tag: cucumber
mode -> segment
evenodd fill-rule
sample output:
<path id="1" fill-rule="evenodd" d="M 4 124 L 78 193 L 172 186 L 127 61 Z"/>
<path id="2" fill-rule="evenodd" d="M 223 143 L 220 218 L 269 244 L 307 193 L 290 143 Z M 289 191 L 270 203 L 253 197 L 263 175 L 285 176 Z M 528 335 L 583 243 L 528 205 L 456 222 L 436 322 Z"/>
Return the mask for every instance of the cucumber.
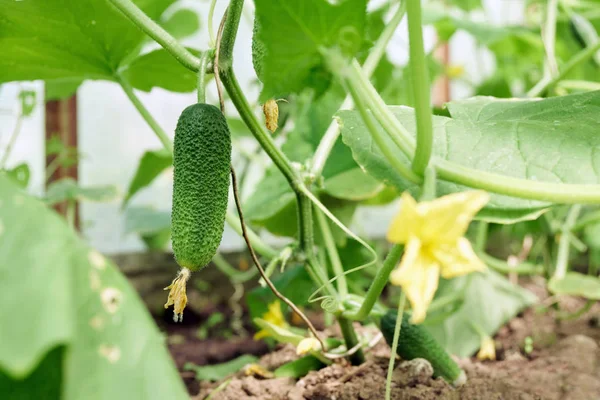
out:
<path id="1" fill-rule="evenodd" d="M 172 242 L 175 259 L 181 267 L 196 271 L 206 266 L 215 255 L 223 234 L 228 197 L 230 179 L 231 147 L 230 132 L 224 116 L 217 107 L 206 104 L 195 104 L 188 107 L 182 112 L 176 127 L 174 143 L 174 177 L 172 215 Z"/>
<path id="2" fill-rule="evenodd" d="M 455 386 L 460 386 L 466 382 L 466 375 L 456 363 L 443 348 L 423 326 L 410 324 L 408 314 L 404 312 L 402 321 L 401 328 L 397 350 L 397 354 L 404 360 L 411 360 L 417 358 L 422 358 L 428 360 L 432 366 L 434 371 L 434 376 L 441 376 L 447 381 Z M 380 319 L 380 329 L 388 344 L 392 345 L 397 315 L 396 310 L 390 310 Z"/>

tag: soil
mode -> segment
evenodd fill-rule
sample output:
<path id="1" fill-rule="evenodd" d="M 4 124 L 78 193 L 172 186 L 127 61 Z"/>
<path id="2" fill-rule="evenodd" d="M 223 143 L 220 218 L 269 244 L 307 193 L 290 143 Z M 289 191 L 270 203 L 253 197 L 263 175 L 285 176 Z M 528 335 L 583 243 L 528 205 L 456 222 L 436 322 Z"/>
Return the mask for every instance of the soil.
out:
<path id="1" fill-rule="evenodd" d="M 459 400 L 591 400 L 600 399 L 600 303 L 596 303 L 588 312 L 576 319 L 557 321 L 552 307 L 528 309 L 499 330 L 496 336 L 497 360 L 481 362 L 473 358 L 457 360 L 468 375 L 467 384 L 455 389 L 441 378 L 433 379 L 431 366 L 426 360 L 397 361 L 392 383 L 392 399 L 401 400 L 455 399 Z M 253 341 L 250 334 L 242 338 L 213 338 L 223 334 L 217 331 L 228 324 L 227 320 L 212 329 L 208 339 L 197 338 L 198 328 L 214 310 L 206 310 L 199 314 L 186 315 L 187 325 L 167 325 L 167 319 L 159 322 L 169 334 L 169 347 L 192 397 L 196 400 L 202 400 L 212 393 L 211 400 L 355 400 L 383 400 L 389 353 L 389 348 L 383 340 L 368 353 L 366 363 L 360 366 L 352 366 L 342 362 L 311 372 L 299 381 L 289 378 L 268 379 L 239 372 L 219 391 L 214 390 L 221 383 L 197 382 L 192 373 L 183 369 L 184 364 L 190 362 L 199 365 L 220 363 L 244 354 L 264 355 L 258 362 L 268 370 L 272 370 L 296 357 L 294 349 L 288 346 L 279 347 L 271 353 L 265 343 Z M 576 311 L 584 305 L 584 300 L 573 298 L 560 298 L 561 310 Z M 551 305 L 547 294 L 539 285 L 531 284 L 526 286 L 544 300 L 541 304 Z M 525 353 L 524 344 L 527 337 L 533 338 L 533 351 Z M 244 328 L 251 332 L 249 321 L 243 321 Z"/>

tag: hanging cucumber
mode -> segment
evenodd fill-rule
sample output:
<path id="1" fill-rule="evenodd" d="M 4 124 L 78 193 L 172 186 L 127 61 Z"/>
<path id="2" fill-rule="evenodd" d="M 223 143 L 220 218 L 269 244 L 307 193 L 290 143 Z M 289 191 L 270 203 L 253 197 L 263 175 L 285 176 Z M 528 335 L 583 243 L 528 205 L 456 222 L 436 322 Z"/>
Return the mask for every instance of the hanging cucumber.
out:
<path id="1" fill-rule="evenodd" d="M 460 386 L 466 382 L 466 375 L 464 372 L 433 337 L 423 326 L 410 324 L 408 314 L 404 312 L 402 321 L 400 335 L 397 349 L 397 353 L 403 360 L 411 360 L 417 358 L 422 358 L 428 360 L 432 366 L 434 371 L 434 376 L 441 376 L 447 381 L 455 386 Z M 391 346 L 393 339 L 397 315 L 396 310 L 390 310 L 380 319 L 380 329 L 388 344 Z"/>
<path id="2" fill-rule="evenodd" d="M 165 308 L 174 303 L 175 309 L 175 320 L 180 320 L 187 301 L 185 291 L 185 282 L 189 279 L 190 271 L 196 271 L 205 267 L 215 255 L 223 234 L 227 206 L 230 177 L 231 149 L 230 132 L 224 116 L 218 108 L 207 104 L 199 103 L 187 107 L 181 114 L 175 131 L 174 148 L 174 175 L 172 217 L 172 246 L 176 261 L 182 268 L 178 276 L 167 289 L 171 290 Z"/>

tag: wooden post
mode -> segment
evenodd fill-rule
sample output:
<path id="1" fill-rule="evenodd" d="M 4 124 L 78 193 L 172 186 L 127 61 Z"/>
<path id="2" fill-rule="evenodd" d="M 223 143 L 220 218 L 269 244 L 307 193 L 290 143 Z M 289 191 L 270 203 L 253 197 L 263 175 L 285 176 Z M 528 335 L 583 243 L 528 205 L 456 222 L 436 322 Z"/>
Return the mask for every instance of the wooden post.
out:
<path id="1" fill-rule="evenodd" d="M 45 103 L 45 135 L 46 141 L 50 140 L 54 137 L 58 137 L 63 144 L 67 147 L 76 149 L 78 141 L 77 128 L 77 97 L 76 94 L 66 99 L 54 100 L 50 100 Z M 78 164 L 76 163 L 68 167 L 60 166 L 48 179 L 46 184 L 68 177 L 78 181 Z M 60 203 L 54 206 L 55 210 L 66 217 L 67 209 L 67 203 Z M 76 205 L 75 214 L 75 227 L 79 230 L 79 212 L 78 205 Z M 54 154 L 46 156 L 46 168 L 58 156 Z"/>
<path id="2" fill-rule="evenodd" d="M 438 78 L 434 84 L 433 91 L 433 104 L 437 107 L 442 107 L 443 105 L 451 100 L 451 95 L 450 80 L 445 72 L 441 77 Z M 441 62 L 444 67 L 448 67 L 450 60 L 450 52 L 449 43 L 445 42 L 436 49 L 435 56 Z"/>

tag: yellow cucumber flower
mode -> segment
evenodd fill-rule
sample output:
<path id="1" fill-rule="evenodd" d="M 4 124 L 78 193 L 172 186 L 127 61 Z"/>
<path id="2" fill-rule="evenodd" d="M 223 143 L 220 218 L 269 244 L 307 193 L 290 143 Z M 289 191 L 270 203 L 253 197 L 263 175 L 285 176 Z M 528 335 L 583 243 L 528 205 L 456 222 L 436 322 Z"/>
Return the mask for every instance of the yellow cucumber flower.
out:
<path id="1" fill-rule="evenodd" d="M 411 323 L 421 323 L 425 318 L 427 309 L 433 298 L 438 286 L 439 276 L 450 278 L 476 271 L 482 271 L 486 268 L 483 262 L 476 255 L 469 241 L 464 236 L 470 223 L 475 215 L 490 199 L 486 191 L 468 191 L 444 196 L 435 200 L 418 203 L 406 192 L 402 195 L 401 210 L 392 221 L 387 236 L 388 241 L 405 245 L 404 254 L 399 265 L 390 275 L 390 280 L 393 285 L 401 286 L 412 306 Z"/>
<path id="2" fill-rule="evenodd" d="M 281 304 L 279 300 L 276 300 L 268 305 L 268 311 L 260 318 L 276 326 L 284 328 L 288 328 L 289 326 L 284 317 L 281 308 Z M 270 336 L 269 330 L 262 329 L 256 333 L 255 332 L 254 339 L 256 340 L 264 338 Z"/>
<path id="3" fill-rule="evenodd" d="M 481 340 L 480 349 L 476 356 L 480 360 L 495 360 L 496 358 L 495 343 L 494 339 L 488 336 L 484 336 Z"/>

